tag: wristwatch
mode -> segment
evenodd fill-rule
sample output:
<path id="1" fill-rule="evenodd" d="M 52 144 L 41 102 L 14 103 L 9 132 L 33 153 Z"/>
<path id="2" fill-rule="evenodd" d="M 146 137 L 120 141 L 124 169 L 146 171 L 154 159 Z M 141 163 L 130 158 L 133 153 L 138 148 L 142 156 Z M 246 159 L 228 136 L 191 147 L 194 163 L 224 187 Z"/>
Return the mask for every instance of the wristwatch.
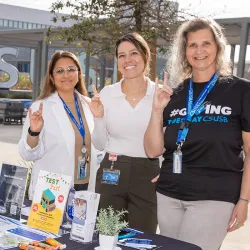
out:
<path id="1" fill-rule="evenodd" d="M 28 133 L 32 136 L 37 136 L 41 133 L 39 132 L 35 132 L 31 131 L 30 127 L 29 126 Z"/>

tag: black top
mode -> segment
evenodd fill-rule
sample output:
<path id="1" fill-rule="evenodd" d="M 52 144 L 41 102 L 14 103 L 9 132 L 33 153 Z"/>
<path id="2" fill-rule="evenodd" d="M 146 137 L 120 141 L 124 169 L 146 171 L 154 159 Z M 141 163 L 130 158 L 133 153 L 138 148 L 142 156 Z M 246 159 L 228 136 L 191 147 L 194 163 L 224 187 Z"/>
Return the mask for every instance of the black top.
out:
<path id="1" fill-rule="evenodd" d="M 243 144 L 242 131 L 250 132 L 250 81 L 236 77 L 220 77 L 212 90 L 205 100 L 211 102 L 201 114 L 193 117 L 186 140 L 182 148 L 183 159 L 182 174 L 173 174 L 173 153 L 176 149 L 176 144 L 177 134 L 180 124 L 186 113 L 186 101 L 188 90 L 189 79 L 186 80 L 175 92 L 165 110 L 163 116 L 164 122 L 163 126 L 166 127 L 164 138 L 164 144 L 166 149 L 160 175 L 157 186 L 157 191 L 162 194 L 178 199 L 187 201 L 204 200 L 215 200 L 236 203 L 239 197 L 241 185 L 243 164 L 243 155 L 242 148 Z M 206 84 L 207 83 L 194 83 L 194 102 Z"/>

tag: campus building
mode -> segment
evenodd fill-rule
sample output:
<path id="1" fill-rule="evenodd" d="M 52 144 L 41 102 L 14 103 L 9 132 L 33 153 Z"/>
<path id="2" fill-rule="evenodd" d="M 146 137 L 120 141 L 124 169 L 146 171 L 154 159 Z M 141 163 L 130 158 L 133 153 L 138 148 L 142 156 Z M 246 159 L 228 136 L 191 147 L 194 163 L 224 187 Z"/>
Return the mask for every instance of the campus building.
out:
<path id="1" fill-rule="evenodd" d="M 56 27 L 55 23 L 51 22 L 53 15 L 48 11 L 28 8 L 4 4 L 0 4 L 0 34 L 0 50 L 7 47 L 19 48 L 16 56 L 6 54 L 3 56 L 4 60 L 17 68 L 19 72 L 30 74 L 30 78 L 32 83 L 42 82 L 41 81 L 46 71 L 46 65 L 53 53 L 57 50 L 66 50 L 74 52 L 79 52 L 74 45 L 65 47 L 63 41 L 58 41 L 54 44 L 48 45 L 43 42 L 47 27 Z M 116 82 L 116 67 L 114 58 L 109 59 L 100 57 L 91 57 L 84 53 L 80 53 L 79 59 L 88 80 L 88 85 L 94 84 L 98 87 L 100 85 L 110 84 Z M 158 57 L 156 64 L 156 74 L 158 77 L 162 77 L 166 61 L 165 57 Z M 34 96 L 37 96 L 40 87 L 33 85 Z M 1 72 L 0 74 L 0 85 L 1 83 Z M 71 25 L 68 21 L 66 25 Z M 58 25 L 61 26 L 60 22 Z"/>
<path id="2" fill-rule="evenodd" d="M 79 52 L 79 57 L 85 76 L 85 81 L 89 87 L 92 83 L 98 87 L 116 82 L 117 78 L 117 66 L 114 57 L 107 58 L 101 57 L 90 57 L 90 55 L 82 52 L 84 49 L 77 49 L 74 43 L 65 47 L 64 41 L 59 40 L 55 41 L 48 45 L 45 41 L 46 33 L 48 27 L 57 27 L 52 21 L 53 15 L 48 11 L 41 10 L 9 5 L 0 3 L 0 88 L 5 85 L 3 78 L 3 71 L 1 57 L 8 63 L 16 68 L 22 76 L 29 77 L 32 84 L 33 98 L 39 94 L 41 83 L 46 72 L 48 62 L 52 54 L 57 50 L 66 50 L 74 52 Z M 248 63 L 245 68 L 245 61 L 246 51 L 249 39 L 249 30 L 250 18 L 232 18 L 230 19 L 218 19 L 217 21 L 223 25 L 230 45 L 232 45 L 230 57 L 233 63 L 235 56 L 235 47 L 240 44 L 239 58 L 234 66 L 237 67 L 236 74 L 241 77 L 249 77 Z M 167 57 L 157 54 L 156 63 L 156 77 L 163 78 L 163 74 Z M 73 23 L 66 22 L 69 27 Z M 62 22 L 57 25 L 62 26 Z M 7 49 L 8 53 L 3 52 Z"/>

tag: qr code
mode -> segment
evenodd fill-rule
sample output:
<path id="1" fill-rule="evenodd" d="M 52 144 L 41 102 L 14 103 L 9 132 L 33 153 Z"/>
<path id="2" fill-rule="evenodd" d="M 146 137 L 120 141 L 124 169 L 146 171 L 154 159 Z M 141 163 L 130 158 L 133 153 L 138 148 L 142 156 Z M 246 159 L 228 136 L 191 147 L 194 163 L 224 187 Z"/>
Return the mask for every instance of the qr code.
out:
<path id="1" fill-rule="evenodd" d="M 17 214 L 17 206 L 12 204 L 11 205 L 10 210 L 10 214 L 15 215 Z"/>

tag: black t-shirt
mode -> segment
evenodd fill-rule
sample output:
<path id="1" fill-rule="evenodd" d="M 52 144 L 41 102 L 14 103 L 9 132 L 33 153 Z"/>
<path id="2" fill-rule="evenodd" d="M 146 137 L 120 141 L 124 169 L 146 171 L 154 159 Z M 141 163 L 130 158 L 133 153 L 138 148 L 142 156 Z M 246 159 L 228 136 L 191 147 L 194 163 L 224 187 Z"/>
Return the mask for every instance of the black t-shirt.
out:
<path id="1" fill-rule="evenodd" d="M 220 77 L 214 87 L 205 100 L 211 102 L 201 114 L 193 117 L 186 140 L 182 147 L 183 160 L 182 165 L 182 174 L 173 174 L 173 153 L 176 149 L 176 144 L 177 134 L 182 120 L 186 114 L 186 101 L 188 90 L 189 79 L 186 80 L 175 92 L 164 111 L 163 118 L 166 129 L 164 137 L 165 151 L 163 155 L 164 159 L 162 165 L 160 177 L 157 184 L 157 192 L 173 198 L 189 201 L 200 200 L 214 200 L 231 202 L 236 203 L 239 197 L 241 185 L 243 164 L 243 155 L 242 148 L 243 144 L 242 131 L 250 132 L 250 81 L 234 77 Z M 194 83 L 194 103 L 206 84 L 206 83 Z"/>

